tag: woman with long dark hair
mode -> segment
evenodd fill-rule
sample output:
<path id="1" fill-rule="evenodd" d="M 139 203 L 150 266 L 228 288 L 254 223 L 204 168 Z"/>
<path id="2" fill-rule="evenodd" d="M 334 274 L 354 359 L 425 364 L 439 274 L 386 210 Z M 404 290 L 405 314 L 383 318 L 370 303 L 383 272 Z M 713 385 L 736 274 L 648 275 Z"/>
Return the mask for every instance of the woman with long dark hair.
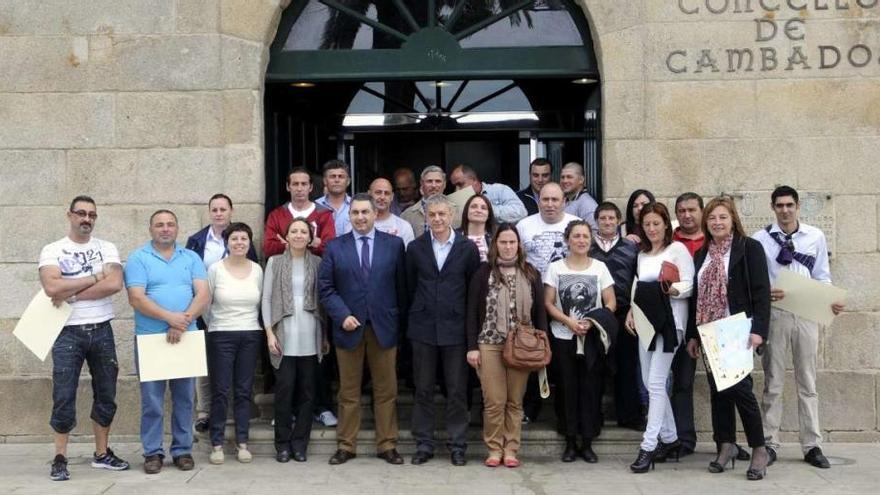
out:
<path id="1" fill-rule="evenodd" d="M 703 212 L 702 229 L 707 242 L 694 256 L 696 275 L 689 313 L 687 350 L 693 358 L 699 357 L 699 337 L 697 326 L 743 312 L 751 319 L 749 346 L 756 349 L 767 338 L 770 315 L 770 284 L 764 251 L 760 243 L 746 236 L 733 199 L 726 197 L 717 197 L 710 201 Z M 752 376 L 748 375 L 731 387 L 719 392 L 712 376 L 709 372 L 713 434 L 718 453 L 716 459 L 709 464 L 709 472 L 722 473 L 729 462 L 732 469 L 737 455 L 735 409 L 739 413 L 749 445 L 752 449 L 751 464 L 746 472 L 748 480 L 759 480 L 764 478 L 769 460 L 764 438 L 761 414 L 753 389 Z"/>
<path id="2" fill-rule="evenodd" d="M 482 385 L 484 404 L 484 416 L 483 437 L 489 453 L 484 463 L 491 468 L 503 464 L 511 468 L 519 466 L 518 452 L 521 444 L 521 427 L 523 416 L 522 402 L 530 372 L 506 367 L 502 359 L 502 355 L 507 333 L 519 323 L 530 323 L 538 330 L 547 331 L 547 322 L 541 277 L 537 270 L 528 263 L 516 227 L 505 222 L 500 226 L 491 243 L 487 263 L 482 264 L 471 280 L 468 295 L 467 315 L 468 363 L 477 371 Z"/>
<path id="3" fill-rule="evenodd" d="M 645 189 L 636 189 L 630 196 L 626 208 L 626 217 L 623 229 L 622 235 L 628 239 L 636 243 L 640 243 L 643 235 L 641 229 L 639 221 L 641 211 L 644 206 L 655 201 L 655 196 L 649 191 Z"/>
<path id="4" fill-rule="evenodd" d="M 462 215 L 460 233 L 470 239 L 477 247 L 480 255 L 481 262 L 487 262 L 490 242 L 497 227 L 493 208 L 490 201 L 485 196 L 479 195 L 475 195 L 468 199 L 463 208 Z"/>
<path id="5" fill-rule="evenodd" d="M 655 333 L 647 350 L 641 344 L 639 348 L 642 377 L 649 394 L 649 402 L 647 424 L 636 460 L 629 466 L 633 472 L 643 473 L 653 466 L 653 459 L 657 456 L 677 455 L 680 445 L 666 384 L 676 350 L 683 341 L 688 315 L 688 302 L 692 290 L 694 271 L 693 261 L 685 245 L 672 240 L 672 231 L 669 210 L 661 203 L 650 203 L 641 208 L 639 224 L 644 234 L 638 256 L 636 285 L 632 303 L 640 308 L 653 327 Z M 665 264 L 671 264 L 678 273 L 678 281 L 673 283 L 671 279 L 661 279 L 661 272 L 668 271 Z M 624 325 L 634 336 L 636 331 L 632 307 Z"/>

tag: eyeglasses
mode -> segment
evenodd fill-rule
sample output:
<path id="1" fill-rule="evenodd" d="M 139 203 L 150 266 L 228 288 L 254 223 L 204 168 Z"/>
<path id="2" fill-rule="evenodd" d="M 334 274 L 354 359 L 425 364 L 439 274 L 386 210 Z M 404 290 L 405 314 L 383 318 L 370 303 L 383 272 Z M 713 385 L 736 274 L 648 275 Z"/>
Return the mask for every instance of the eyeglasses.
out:
<path id="1" fill-rule="evenodd" d="M 80 218 L 83 219 L 87 217 L 92 220 L 93 220 L 97 219 L 97 215 L 98 216 L 96 212 L 88 212 L 84 210 L 71 210 L 70 212 L 74 214 Z"/>

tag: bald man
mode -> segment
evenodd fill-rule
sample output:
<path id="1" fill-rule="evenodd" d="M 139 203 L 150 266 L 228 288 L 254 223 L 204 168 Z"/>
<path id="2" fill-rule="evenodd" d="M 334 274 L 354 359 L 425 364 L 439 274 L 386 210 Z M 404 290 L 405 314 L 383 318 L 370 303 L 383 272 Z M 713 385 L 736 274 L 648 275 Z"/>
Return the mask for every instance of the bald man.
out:
<path id="1" fill-rule="evenodd" d="M 587 192 L 586 185 L 586 179 L 583 166 L 575 162 L 570 162 L 563 166 L 560 176 L 560 185 L 565 196 L 565 211 L 578 217 L 588 222 L 591 226 L 594 233 L 598 230 L 598 225 L 594 217 L 594 213 L 598 205 L 595 199 Z"/>
<path id="2" fill-rule="evenodd" d="M 564 231 L 569 223 L 579 218 L 565 211 L 565 198 L 561 186 L 554 182 L 548 182 L 540 189 L 538 201 L 538 213 L 527 217 L 516 225 L 529 262 L 543 275 L 550 263 L 564 258 L 568 252 L 564 239 Z M 540 413 L 542 403 L 539 391 L 536 373 L 531 373 L 523 402 L 524 422 L 537 420 Z M 554 380 L 555 371 L 551 363 L 550 376 Z"/>
<path id="3" fill-rule="evenodd" d="M 377 178 L 371 184 L 368 191 L 369 195 L 373 198 L 377 209 L 377 217 L 374 226 L 378 230 L 401 238 L 406 246 L 415 239 L 413 229 L 410 223 L 391 212 L 391 208 L 394 198 L 393 188 L 391 182 L 384 178 Z"/>
<path id="4" fill-rule="evenodd" d="M 550 263 L 564 258 L 567 253 L 563 232 L 569 223 L 580 218 L 565 212 L 564 194 L 560 185 L 554 182 L 549 182 L 540 190 L 539 201 L 539 213 L 527 217 L 517 224 L 517 228 L 526 253 L 528 262 L 543 274 Z"/>

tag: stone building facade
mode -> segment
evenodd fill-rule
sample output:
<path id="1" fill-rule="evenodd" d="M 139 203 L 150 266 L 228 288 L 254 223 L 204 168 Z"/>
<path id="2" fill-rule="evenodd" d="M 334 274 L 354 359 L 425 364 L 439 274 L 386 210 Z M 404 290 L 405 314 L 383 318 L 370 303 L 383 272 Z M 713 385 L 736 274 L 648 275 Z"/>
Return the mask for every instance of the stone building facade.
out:
<path id="1" fill-rule="evenodd" d="M 848 311 L 822 332 L 819 356 L 822 423 L 831 441 L 880 440 L 880 254 L 878 250 L 878 209 L 880 138 L 880 0 L 579 0 L 592 32 L 602 83 L 603 186 L 606 197 L 623 204 L 631 190 L 646 186 L 666 201 L 690 189 L 708 197 L 723 192 L 737 195 L 752 228 L 770 220 L 769 191 L 783 182 L 805 192 L 805 219 L 826 228 L 832 248 L 832 274 L 837 284 L 849 289 Z M 64 235 L 66 203 L 76 194 L 91 194 L 98 202 L 99 217 L 95 235 L 115 242 L 123 255 L 147 239 L 147 218 L 154 209 L 168 206 L 180 215 L 181 236 L 207 223 L 206 197 L 219 190 L 235 199 L 236 217 L 259 227 L 264 215 L 263 116 L 262 91 L 270 46 L 287 0 L 0 0 L 0 391 L 0 442 L 47 435 L 51 405 L 50 364 L 37 361 L 10 335 L 20 314 L 39 285 L 36 263 L 41 246 Z M 133 367 L 131 311 L 122 295 L 116 297 L 116 332 L 121 368 L 117 433 L 137 433 L 139 402 Z M 706 380 L 697 379 L 696 401 L 700 431 L 709 431 Z M 794 388 L 787 386 L 784 430 L 797 428 Z M 77 433 L 90 433 L 87 411 L 89 391 L 84 380 Z"/>

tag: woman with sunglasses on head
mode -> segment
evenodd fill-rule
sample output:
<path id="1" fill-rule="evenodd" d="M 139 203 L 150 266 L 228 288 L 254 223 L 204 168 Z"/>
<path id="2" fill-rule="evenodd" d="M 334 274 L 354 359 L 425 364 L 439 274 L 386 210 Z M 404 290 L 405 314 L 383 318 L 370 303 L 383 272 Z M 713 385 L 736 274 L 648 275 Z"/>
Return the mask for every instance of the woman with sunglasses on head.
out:
<path id="1" fill-rule="evenodd" d="M 701 227 L 708 242 L 696 253 L 694 259 L 696 274 L 689 315 L 687 351 L 696 359 L 700 352 L 698 326 L 744 312 L 751 320 L 749 347 L 758 348 L 767 337 L 770 315 L 770 282 L 763 248 L 759 242 L 746 236 L 734 202 L 730 197 L 718 197 L 711 200 L 705 208 Z M 722 473 L 729 464 L 732 469 L 737 455 L 735 409 L 739 413 L 749 445 L 752 449 L 751 462 L 746 474 L 749 480 L 764 479 L 770 456 L 766 448 L 760 408 L 754 394 L 752 376 L 748 375 L 731 387 L 719 392 L 709 372 L 713 434 L 718 453 L 716 459 L 709 463 L 710 473 Z"/>
<path id="2" fill-rule="evenodd" d="M 468 295 L 467 315 L 468 363 L 477 371 L 482 385 L 484 410 L 483 438 L 489 452 L 484 464 L 489 467 L 496 467 L 502 464 L 511 468 L 519 467 L 518 451 L 521 443 L 521 428 L 523 416 L 522 402 L 530 372 L 507 367 L 501 358 L 508 332 L 521 323 L 531 323 L 537 330 L 546 331 L 547 323 L 542 284 L 539 272 L 527 262 L 517 229 L 512 224 L 504 223 L 498 229 L 490 245 L 487 263 L 481 265 L 471 279 Z"/>
<path id="3" fill-rule="evenodd" d="M 243 223 L 231 223 L 221 234 L 228 253 L 225 258 L 211 265 L 208 271 L 208 282 L 212 295 L 212 303 L 205 317 L 208 331 L 207 338 L 211 398 L 210 403 L 209 426 L 210 438 L 213 448 L 208 461 L 212 464 L 222 464 L 224 460 L 223 446 L 229 396 L 232 390 L 238 462 L 247 463 L 252 461 L 252 454 L 248 451 L 249 423 L 254 374 L 261 342 L 259 315 L 263 274 L 261 266 L 247 258 L 252 245 L 252 232 L 249 226 Z"/>
<path id="4" fill-rule="evenodd" d="M 468 199 L 464 206 L 462 213 L 461 226 L 459 232 L 467 237 L 477 246 L 480 256 L 481 263 L 488 261 L 488 253 L 491 240 L 495 230 L 497 228 L 496 221 L 491 203 L 485 196 L 479 195 L 475 195 Z"/>
<path id="5" fill-rule="evenodd" d="M 644 473 L 654 465 L 654 457 L 671 455 L 677 458 L 680 445 L 670 401 L 666 388 L 667 381 L 676 349 L 683 343 L 688 314 L 688 302 L 692 290 L 694 271 L 693 261 L 684 244 L 673 241 L 670 217 L 667 207 L 661 203 L 649 203 L 640 209 L 639 224 L 643 237 L 640 244 L 633 302 L 644 314 L 653 327 L 655 333 L 647 349 L 640 344 L 639 349 L 642 378 L 649 395 L 649 402 L 647 424 L 636 460 L 629 466 L 634 473 Z M 632 335 L 637 334 L 632 307 L 626 319 L 625 327 Z"/>
<path id="6" fill-rule="evenodd" d="M 561 461 L 572 462 L 580 455 L 588 463 L 599 462 L 592 448 L 592 440 L 600 435 L 602 424 L 602 394 L 606 367 L 605 356 L 610 346 L 611 338 L 618 328 L 613 314 L 617 303 L 614 291 L 614 280 L 605 264 L 588 256 L 592 241 L 592 229 L 586 221 L 578 220 L 568 224 L 563 234 L 570 253 L 563 259 L 550 264 L 544 276 L 546 309 L 551 320 L 550 325 L 553 336 L 553 356 L 560 378 L 558 390 L 564 412 L 560 429 L 565 432 L 566 446 Z M 604 325 L 596 325 L 597 311 L 604 308 Z M 581 436 L 582 444 L 578 448 L 576 436 Z M 605 330 L 610 325 L 614 327 L 611 334 Z"/>
<path id="7" fill-rule="evenodd" d="M 263 289 L 262 309 L 270 359 L 276 375 L 274 418 L 276 460 L 283 463 L 293 459 L 298 462 L 305 462 L 311 429 L 315 395 L 315 378 L 320 360 L 329 347 L 323 325 L 324 318 L 317 287 L 317 275 L 320 259 L 307 249 L 315 237 L 313 226 L 304 218 L 298 216 L 290 222 L 286 230 L 287 251 L 268 259 Z M 294 402 L 300 406 L 295 415 L 299 419 L 291 429 Z"/>

